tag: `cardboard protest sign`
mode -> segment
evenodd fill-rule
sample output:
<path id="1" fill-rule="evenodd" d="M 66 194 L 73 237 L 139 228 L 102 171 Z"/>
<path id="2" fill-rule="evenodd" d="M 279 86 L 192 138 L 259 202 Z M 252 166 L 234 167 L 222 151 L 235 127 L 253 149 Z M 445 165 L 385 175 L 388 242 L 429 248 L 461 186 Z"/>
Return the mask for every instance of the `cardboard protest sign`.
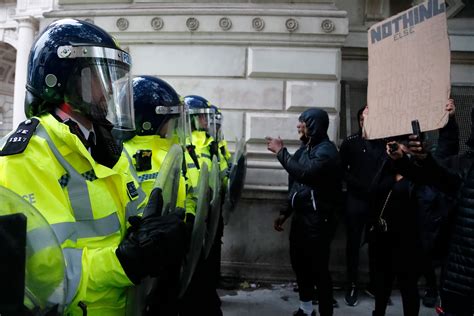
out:
<path id="1" fill-rule="evenodd" d="M 438 129 L 447 124 L 448 114 L 444 109 L 450 94 L 450 52 L 444 1 L 430 0 L 372 26 L 368 32 L 368 57 L 369 76 L 367 102 L 368 108 L 368 114 L 364 122 L 364 135 L 370 139 L 374 139 L 412 133 L 411 120 L 418 119 L 422 131 Z"/>

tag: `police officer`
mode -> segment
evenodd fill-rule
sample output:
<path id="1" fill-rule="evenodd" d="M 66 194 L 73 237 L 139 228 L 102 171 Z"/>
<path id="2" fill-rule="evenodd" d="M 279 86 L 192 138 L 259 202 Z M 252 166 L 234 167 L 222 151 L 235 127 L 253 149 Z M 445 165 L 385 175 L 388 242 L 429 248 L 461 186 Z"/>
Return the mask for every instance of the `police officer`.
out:
<path id="1" fill-rule="evenodd" d="M 39 36 L 33 45 L 29 56 L 25 110 L 28 117 L 7 140 L 0 154 L 0 184 L 23 196 L 31 196 L 30 201 L 48 221 L 61 245 L 67 268 L 64 280 L 66 287 L 66 303 L 65 312 L 71 315 L 125 315 L 126 289 L 149 275 L 155 276 L 181 263 L 184 253 L 174 246 L 185 244 L 185 230 L 183 220 L 176 214 L 161 217 L 157 215 L 163 206 L 158 192 L 154 192 L 144 211 L 150 216 L 142 218 L 137 216 L 143 209 L 145 196 L 136 180 L 131 175 L 131 166 L 120 145 L 112 135 L 112 129 L 133 130 L 134 125 L 129 72 L 131 65 L 130 58 L 103 29 L 84 21 L 64 18 L 49 25 Z M 56 269 L 46 256 L 38 266 L 29 268 L 30 277 L 40 278 Z M 48 240 L 36 240 L 47 247 Z M 126 231 L 128 218 L 132 226 Z"/>
<path id="2" fill-rule="evenodd" d="M 131 158 L 143 190 L 148 196 L 151 192 L 161 166 L 166 155 L 173 144 L 177 144 L 184 147 L 185 138 L 184 125 L 184 104 L 174 88 L 162 79 L 156 77 L 143 75 L 132 79 L 136 126 L 135 136 L 124 142 L 124 146 Z M 180 178 L 177 203 L 177 207 L 186 209 L 186 213 L 195 214 L 195 199 L 193 195 L 189 195 L 185 178 L 187 169 L 183 169 Z"/>
<path id="3" fill-rule="evenodd" d="M 124 146 L 131 158 L 144 192 L 148 195 L 152 192 L 154 183 L 159 173 L 165 158 L 174 143 L 184 147 L 185 136 L 184 131 L 184 104 L 174 88 L 162 79 L 152 76 L 141 75 L 132 79 L 136 129 L 133 137 L 125 142 Z M 178 311 L 177 301 L 178 281 L 180 270 L 178 266 L 174 272 L 162 277 L 145 302 L 146 306 L 144 309 L 147 315 L 177 315 Z M 186 208 L 186 222 L 191 229 L 196 209 L 196 199 L 189 183 L 190 178 L 186 176 L 186 167 L 180 173 L 176 204 L 171 208 Z"/>
<path id="4" fill-rule="evenodd" d="M 188 289 L 183 298 L 180 315 L 184 316 L 189 315 L 194 315 L 197 308 L 201 314 L 212 316 L 217 316 L 222 315 L 220 299 L 216 291 L 217 283 L 218 264 L 220 261 L 219 248 L 215 242 L 211 253 L 207 259 L 202 255 Z M 206 163 L 211 170 L 212 162 L 212 158 L 215 156 L 219 157 L 218 145 L 214 138 L 216 134 L 214 112 L 210 102 L 201 96 L 194 95 L 184 96 L 184 102 L 189 113 L 191 132 L 191 142 L 198 160 L 198 167 Z M 193 180 L 199 178 L 191 174 L 197 170 L 194 168 L 190 168 L 190 175 Z M 193 181 L 195 186 L 197 186 L 197 182 Z"/>

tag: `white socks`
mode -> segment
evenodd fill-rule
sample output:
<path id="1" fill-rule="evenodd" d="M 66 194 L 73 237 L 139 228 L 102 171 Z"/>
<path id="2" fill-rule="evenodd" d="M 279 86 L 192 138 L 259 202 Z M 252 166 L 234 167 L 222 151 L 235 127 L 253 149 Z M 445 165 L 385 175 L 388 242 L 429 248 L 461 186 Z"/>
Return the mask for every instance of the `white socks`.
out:
<path id="1" fill-rule="evenodd" d="M 300 306 L 299 308 L 304 311 L 305 314 L 309 315 L 313 312 L 313 308 L 312 301 L 304 302 L 305 301 L 300 301 Z"/>

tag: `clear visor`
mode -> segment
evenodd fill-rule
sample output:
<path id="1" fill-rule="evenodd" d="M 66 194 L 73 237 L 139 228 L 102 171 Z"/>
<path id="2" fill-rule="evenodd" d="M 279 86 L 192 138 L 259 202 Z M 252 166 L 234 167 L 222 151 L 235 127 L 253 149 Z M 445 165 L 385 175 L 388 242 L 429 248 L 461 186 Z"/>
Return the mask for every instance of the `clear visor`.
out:
<path id="1" fill-rule="evenodd" d="M 216 140 L 219 142 L 224 139 L 223 135 L 221 127 L 222 127 L 223 118 L 221 113 L 217 113 L 213 116 L 214 120 L 212 121 L 214 121 L 216 132 Z"/>
<path id="2" fill-rule="evenodd" d="M 74 70 L 68 81 L 65 95 L 67 103 L 84 115 L 94 121 L 101 121 L 106 120 L 113 124 L 115 129 L 123 131 L 133 131 L 135 128 L 134 122 L 133 99 L 131 79 L 128 65 L 119 61 L 106 59 L 91 59 L 87 58 L 82 60 Z"/>
<path id="3" fill-rule="evenodd" d="M 214 113 L 213 109 L 194 109 L 190 110 L 190 114 L 191 126 L 192 130 L 204 131 L 208 133 L 212 137 L 216 140 L 216 121 L 214 117 Z"/>
<path id="4" fill-rule="evenodd" d="M 189 124 L 189 119 L 183 103 L 178 106 L 168 107 L 160 106 L 155 108 L 156 114 L 167 115 L 171 117 L 164 122 L 157 132 L 161 137 L 169 139 L 174 143 L 184 146 L 186 145 L 186 139 L 189 138 L 190 133 Z"/>

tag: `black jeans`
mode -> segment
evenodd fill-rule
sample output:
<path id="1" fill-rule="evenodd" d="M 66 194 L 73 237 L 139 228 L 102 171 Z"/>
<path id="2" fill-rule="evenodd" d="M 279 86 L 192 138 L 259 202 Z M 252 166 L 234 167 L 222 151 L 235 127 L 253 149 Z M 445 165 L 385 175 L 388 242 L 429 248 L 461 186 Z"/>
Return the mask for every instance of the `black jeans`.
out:
<path id="1" fill-rule="evenodd" d="M 368 202 L 355 196 L 349 192 L 347 195 L 345 216 L 346 226 L 346 265 L 348 282 L 357 284 L 359 276 L 359 256 L 364 230 L 369 218 L 369 211 L 370 213 Z M 372 268 L 371 264 L 373 260 L 369 260 L 369 283 L 373 286 L 373 281 Z"/>
<path id="2" fill-rule="evenodd" d="M 372 231 L 370 239 L 369 247 L 372 247 L 375 254 L 375 307 L 374 316 L 384 316 L 395 278 L 396 276 L 402 297 L 404 316 L 416 316 L 419 314 L 420 304 L 417 282 L 419 274 L 418 261 L 418 255 L 420 251 L 417 246 L 415 237 L 410 238 L 413 234 L 408 233 L 407 236 L 398 232 L 389 232 L 381 233 Z"/>
<path id="3" fill-rule="evenodd" d="M 332 281 L 328 266 L 329 262 L 329 248 L 330 244 L 329 239 L 313 241 L 299 242 L 290 241 L 290 253 L 291 263 L 296 276 L 297 282 L 299 289 L 299 297 L 301 301 L 311 301 L 314 296 L 314 285 L 318 288 L 319 308 L 319 312 L 321 316 L 329 316 L 333 315 L 332 290 Z"/>

